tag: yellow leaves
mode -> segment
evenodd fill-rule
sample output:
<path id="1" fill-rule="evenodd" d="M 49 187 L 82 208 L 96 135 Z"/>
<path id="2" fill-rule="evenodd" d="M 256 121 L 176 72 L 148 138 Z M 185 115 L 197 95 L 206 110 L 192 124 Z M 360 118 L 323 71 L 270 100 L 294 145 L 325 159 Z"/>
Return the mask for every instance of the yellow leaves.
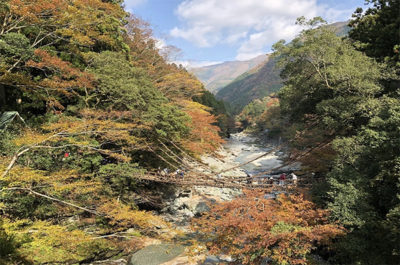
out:
<path id="1" fill-rule="evenodd" d="M 53 184 L 53 188 L 54 192 L 59 193 L 72 193 L 76 196 L 78 196 L 86 194 L 93 194 L 97 193 L 101 190 L 102 186 L 102 183 L 97 181 L 77 180 L 76 181 L 68 183 L 55 183 Z"/>
<path id="2" fill-rule="evenodd" d="M 20 220 L 13 222 L 9 220 L 5 220 L 4 227 L 7 233 L 13 235 L 16 241 L 22 245 L 19 249 L 20 254 L 28 260 L 37 264 L 54 263 L 76 263 L 88 257 L 88 252 L 89 248 L 96 248 L 97 253 L 104 251 L 108 248 L 113 248 L 111 244 L 101 239 L 94 239 L 82 231 L 68 228 L 60 225 L 55 225 L 46 221 L 39 221 L 33 222 L 29 220 Z"/>
<path id="3" fill-rule="evenodd" d="M 155 216 L 150 213 L 144 211 L 134 210 L 130 207 L 119 202 L 115 200 L 106 202 L 99 207 L 98 211 L 102 213 L 110 219 L 110 224 L 123 228 L 136 227 L 145 230 L 150 230 L 154 228 L 154 226 L 166 226 L 166 223 L 159 217 Z"/>
<path id="4" fill-rule="evenodd" d="M 138 140 L 135 136 L 131 135 L 132 130 L 137 127 L 137 124 L 130 122 L 118 122 L 113 120 L 107 119 L 102 120 L 90 117 L 90 113 L 91 112 L 87 111 L 83 114 L 91 118 L 80 119 L 65 117 L 61 117 L 57 122 L 46 125 L 41 128 L 57 132 L 63 132 L 66 134 L 74 135 L 83 137 L 87 137 L 98 136 L 105 140 L 115 142 L 115 143 L 127 145 L 127 146 L 136 144 Z M 80 140 L 79 144 L 84 144 L 84 141 Z"/>
<path id="5" fill-rule="evenodd" d="M 27 146 L 37 144 L 51 139 L 51 137 L 55 134 L 51 133 L 42 133 L 32 130 L 28 129 L 23 132 L 22 132 L 20 136 L 14 139 L 13 142 L 16 146 Z"/>
<path id="6" fill-rule="evenodd" d="M 194 101 L 184 100 L 185 101 L 181 101 L 183 105 L 187 111 L 195 111 L 193 110 L 199 111 L 206 114 L 206 113 L 210 114 L 209 113 L 211 110 L 211 108 L 207 106 L 206 106 Z"/>
<path id="7" fill-rule="evenodd" d="M 162 92 L 169 98 L 175 100 L 181 99 L 190 98 L 201 93 L 204 89 L 202 83 L 197 79 L 190 74 L 188 72 L 176 69 L 172 71 L 174 69 L 170 69 L 170 73 L 160 78 L 160 80 L 155 84 L 158 89 Z"/>

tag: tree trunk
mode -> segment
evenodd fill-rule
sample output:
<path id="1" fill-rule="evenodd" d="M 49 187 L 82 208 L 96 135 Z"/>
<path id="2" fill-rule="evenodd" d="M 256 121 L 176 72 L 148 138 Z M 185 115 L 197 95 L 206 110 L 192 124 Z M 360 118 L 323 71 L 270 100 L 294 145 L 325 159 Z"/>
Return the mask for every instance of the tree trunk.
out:
<path id="1" fill-rule="evenodd" d="M 5 89 L 4 85 L 0 84 L 0 111 L 4 111 L 6 107 L 6 98 Z"/>

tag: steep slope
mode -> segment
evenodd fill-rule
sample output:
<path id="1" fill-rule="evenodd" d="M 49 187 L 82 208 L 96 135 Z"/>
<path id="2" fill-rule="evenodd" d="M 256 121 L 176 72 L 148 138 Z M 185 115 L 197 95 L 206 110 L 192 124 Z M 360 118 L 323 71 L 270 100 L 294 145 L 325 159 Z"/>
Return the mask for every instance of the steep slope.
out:
<path id="1" fill-rule="evenodd" d="M 279 75 L 280 71 L 275 66 L 275 60 L 269 55 L 267 55 L 267 60 L 263 63 L 238 77 L 232 82 L 220 90 L 217 94 L 217 98 L 221 99 L 227 102 L 231 105 L 233 113 L 239 113 L 243 107 L 255 99 L 259 99 L 279 90 L 282 86 L 282 81 Z"/>
<path id="2" fill-rule="evenodd" d="M 219 64 L 196 68 L 192 68 L 188 70 L 194 74 L 194 75 L 202 81 L 206 88 L 206 89 L 215 94 L 223 87 L 230 83 L 236 78 L 242 74 L 250 70 L 266 60 L 267 59 L 265 55 L 261 55 L 247 61 L 230 61 Z"/>
<path id="3" fill-rule="evenodd" d="M 279 90 L 283 85 L 280 76 L 280 70 L 275 68 L 275 60 L 270 58 L 270 55 L 267 55 L 267 60 L 266 60 L 254 68 L 249 71 L 244 73 L 227 85 L 219 90 L 216 95 L 217 99 L 221 99 L 230 104 L 233 114 L 238 114 L 248 104 L 255 99 L 261 99 Z M 348 26 L 348 22 L 337 22 L 332 24 L 327 25 L 327 27 L 332 27 L 338 36 L 346 36 L 350 29 Z"/>

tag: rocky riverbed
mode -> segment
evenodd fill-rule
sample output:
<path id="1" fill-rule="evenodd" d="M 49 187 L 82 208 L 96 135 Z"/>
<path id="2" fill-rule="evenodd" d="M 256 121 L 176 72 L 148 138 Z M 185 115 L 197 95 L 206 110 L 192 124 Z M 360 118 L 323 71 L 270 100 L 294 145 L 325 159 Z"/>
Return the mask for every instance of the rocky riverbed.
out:
<path id="1" fill-rule="evenodd" d="M 195 187 L 179 187 L 167 200 L 164 207 L 159 214 L 166 220 L 172 223 L 176 229 L 188 234 L 192 233 L 189 226 L 191 218 L 198 216 L 202 213 L 209 210 L 209 205 L 218 202 L 229 201 L 242 194 L 242 190 L 238 189 L 209 187 Z M 202 162 L 215 172 L 226 170 L 251 160 L 273 149 L 277 144 L 262 142 L 257 138 L 244 133 L 238 133 L 233 135 L 226 142 L 222 148 L 215 155 L 202 156 Z M 201 255 L 194 257 L 189 257 L 185 255 L 184 248 L 177 243 L 173 244 L 166 244 L 159 241 L 154 241 L 146 247 L 132 255 L 129 260 L 130 265 L 153 265 L 161 264 L 165 265 L 202 264 L 206 265 L 213 264 L 227 264 L 232 258 L 225 256 L 209 256 Z M 257 160 L 224 173 L 222 175 L 226 177 L 241 176 L 246 176 L 247 173 L 252 174 L 257 174 L 282 165 L 283 153 L 279 151 L 263 157 Z M 296 168 L 287 168 L 286 170 L 291 170 Z"/>
<path id="2" fill-rule="evenodd" d="M 172 222 L 181 227 L 185 226 L 191 218 L 209 209 L 207 204 L 218 202 L 231 200 L 242 193 L 240 189 L 205 187 L 198 187 L 180 188 L 172 195 L 166 207 L 161 211 L 166 220 Z M 257 138 L 242 132 L 234 134 L 229 138 L 221 149 L 215 155 L 202 156 L 202 162 L 215 172 L 223 171 L 244 163 L 268 152 L 277 145 L 262 142 Z M 253 175 L 263 172 L 282 165 L 283 153 L 279 151 L 268 155 L 242 166 L 221 174 L 225 177 L 245 177 L 247 173 Z"/>

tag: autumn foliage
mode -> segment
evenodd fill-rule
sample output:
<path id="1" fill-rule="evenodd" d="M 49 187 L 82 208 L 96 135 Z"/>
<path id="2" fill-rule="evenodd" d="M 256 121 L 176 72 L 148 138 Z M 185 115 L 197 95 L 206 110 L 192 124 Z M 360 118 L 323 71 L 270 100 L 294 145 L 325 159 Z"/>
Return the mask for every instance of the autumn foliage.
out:
<path id="1" fill-rule="evenodd" d="M 222 142 L 212 109 L 193 101 L 194 96 L 202 95 L 205 91 L 201 83 L 183 68 L 167 61 L 168 54 L 157 47 L 155 39 L 148 24 L 126 12 L 120 0 L 2 0 L 0 4 L 0 116 L 5 111 L 18 114 L 21 119 L 0 132 L 0 263 L 25 263 L 44 264 L 55 263 L 72 264 L 108 258 L 115 254 L 134 249 L 133 245 L 140 246 L 141 236 L 166 237 L 170 235 L 160 235 L 156 227 L 169 227 L 164 221 L 150 212 L 139 209 L 138 204 L 155 195 L 146 191 L 161 184 L 141 182 L 141 177 L 161 167 L 173 168 L 180 165 L 167 154 L 158 152 L 163 143 L 180 145 L 173 150 L 178 154 L 185 151 L 196 155 L 215 150 Z"/>
<path id="2" fill-rule="evenodd" d="M 209 242 L 207 245 L 211 252 L 216 254 L 223 253 L 227 254 L 246 264 L 259 264 L 263 258 L 269 258 L 278 264 L 307 264 L 307 255 L 318 246 L 328 246 L 334 238 L 344 234 L 344 230 L 338 225 L 328 221 L 329 213 L 325 210 L 319 209 L 311 202 L 304 199 L 302 195 L 280 195 L 276 200 L 263 198 L 265 192 L 245 191 L 244 195 L 232 201 L 220 203 L 213 206 L 210 212 L 205 214 L 200 218 L 194 221 L 193 227 L 202 232 Z"/>
<path id="3" fill-rule="evenodd" d="M 185 112 L 189 115 L 191 119 L 188 125 L 191 130 L 190 135 L 188 139 L 184 140 L 184 146 L 189 150 L 196 154 L 201 154 L 207 152 L 213 152 L 224 142 L 218 134 L 220 130 L 216 125 L 214 125 L 217 121 L 216 117 L 210 114 L 207 107 L 199 103 L 193 102 L 187 102 Z"/>

